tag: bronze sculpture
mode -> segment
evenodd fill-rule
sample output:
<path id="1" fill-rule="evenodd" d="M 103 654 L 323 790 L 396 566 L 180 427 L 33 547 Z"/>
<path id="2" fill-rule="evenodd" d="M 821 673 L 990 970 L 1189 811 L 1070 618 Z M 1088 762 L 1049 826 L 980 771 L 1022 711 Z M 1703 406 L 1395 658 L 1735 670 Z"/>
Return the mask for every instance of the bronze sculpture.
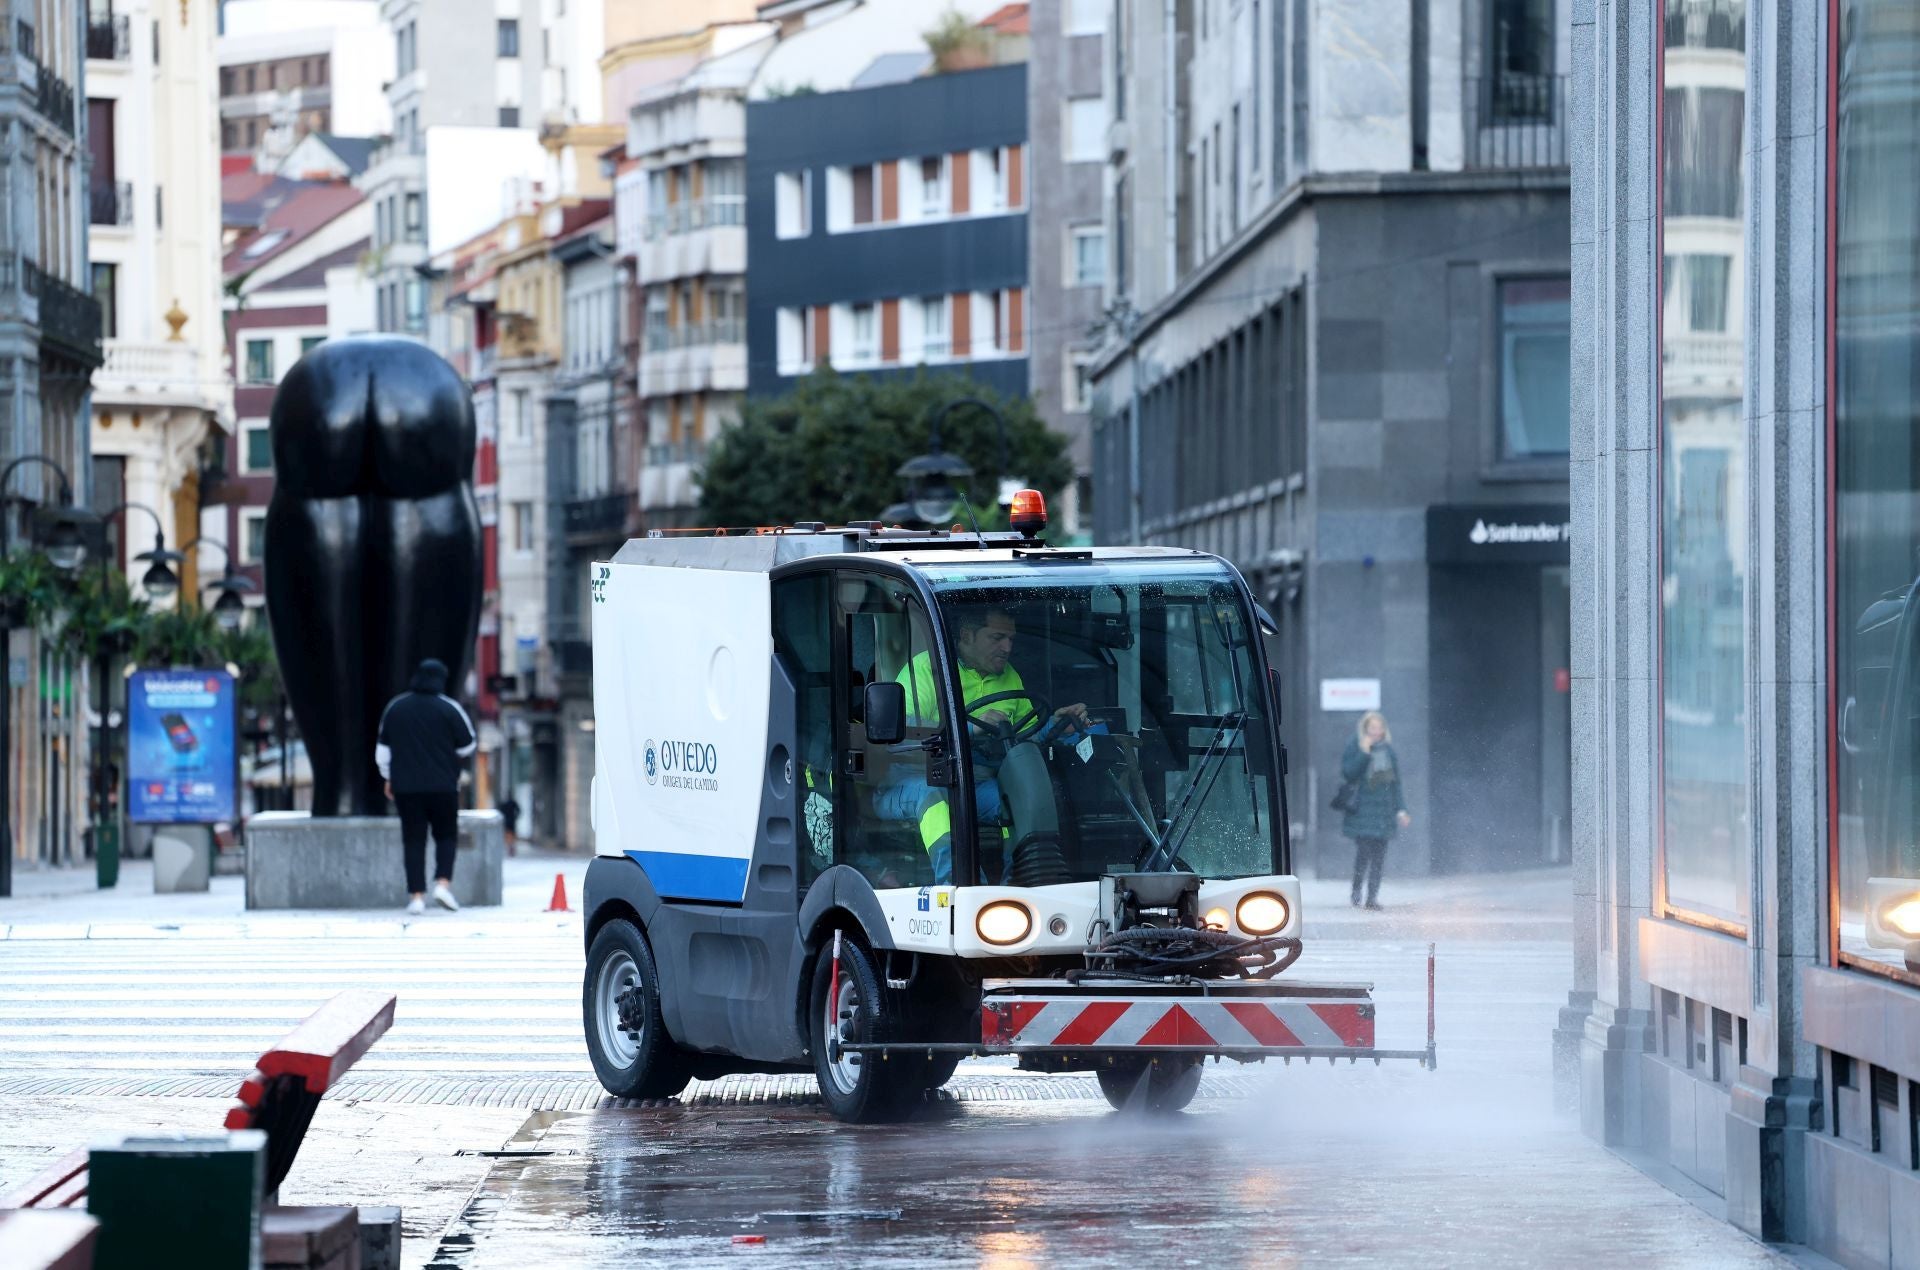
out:
<path id="1" fill-rule="evenodd" d="M 454 693 L 464 682 L 476 636 L 482 585 L 480 519 L 471 481 L 477 437 L 467 385 L 447 362 L 419 343 L 395 337 L 365 336 L 323 342 L 288 371 L 275 396 L 270 427 L 276 483 L 267 518 L 265 551 L 267 607 L 283 678 L 305 742 L 313 774 L 312 815 L 384 815 L 388 808 L 373 756 L 380 713 L 423 658 L 434 657 L 447 664 Z"/>

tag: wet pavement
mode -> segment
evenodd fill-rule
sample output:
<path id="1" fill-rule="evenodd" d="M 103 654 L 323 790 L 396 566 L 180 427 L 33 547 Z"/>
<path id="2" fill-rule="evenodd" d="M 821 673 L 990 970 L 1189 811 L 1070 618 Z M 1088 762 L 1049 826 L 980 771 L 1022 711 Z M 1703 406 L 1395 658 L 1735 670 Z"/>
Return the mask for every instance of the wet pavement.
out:
<path id="1" fill-rule="evenodd" d="M 1189 1113 L 1157 1120 L 1111 1113 L 1102 1101 L 935 1105 L 904 1126 L 846 1127 L 811 1109 L 747 1107 L 619 1109 L 536 1117 L 510 1146 L 527 1154 L 502 1156 L 429 1261 L 431 1267 L 593 1266 L 712 1263 L 1023 1266 L 1377 1264 L 1571 1265 L 1587 1262 L 1714 1266 L 1775 1264 L 1777 1256 L 1568 1130 L 1504 1099 L 1415 1071 L 1299 1069 L 1267 1072 L 1250 1095 L 1201 1099 Z"/>

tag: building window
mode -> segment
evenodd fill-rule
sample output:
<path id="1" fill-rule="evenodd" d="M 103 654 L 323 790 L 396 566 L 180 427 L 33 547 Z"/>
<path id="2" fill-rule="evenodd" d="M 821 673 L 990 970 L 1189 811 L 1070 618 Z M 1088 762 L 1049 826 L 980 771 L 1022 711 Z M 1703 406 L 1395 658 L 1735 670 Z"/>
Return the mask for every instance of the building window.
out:
<path id="1" fill-rule="evenodd" d="M 511 504 L 511 526 L 513 550 L 517 553 L 531 553 L 535 546 L 535 529 L 534 506 L 530 501 L 518 501 Z"/>
<path id="2" fill-rule="evenodd" d="M 1106 157 L 1107 109 L 1104 97 L 1070 98 L 1066 103 L 1064 156 L 1067 162 L 1103 162 Z"/>
<path id="3" fill-rule="evenodd" d="M 1839 958 L 1903 975 L 1912 966 L 1905 949 L 1920 939 L 1920 897 L 1920 592 L 1915 544 L 1920 542 L 1920 451 L 1914 445 L 1914 419 L 1920 416 L 1920 335 L 1911 317 L 1920 302 L 1920 275 L 1913 263 L 1920 248 L 1920 181 L 1911 158 L 1920 142 L 1920 46 L 1912 42 L 1907 12 L 1892 0 L 1847 0 L 1839 22 L 1835 192 L 1834 312 L 1828 316 L 1833 364 L 1833 613 L 1837 782 L 1831 794 L 1837 804 L 1837 942 Z"/>
<path id="4" fill-rule="evenodd" d="M 849 169 L 849 221 L 856 226 L 870 224 L 878 219 L 877 186 L 874 167 L 870 165 L 860 165 Z"/>
<path id="5" fill-rule="evenodd" d="M 91 266 L 92 295 L 101 306 L 102 336 L 109 339 L 117 337 L 117 264 L 95 262 Z"/>
<path id="6" fill-rule="evenodd" d="M 1108 0 L 1065 0 L 1065 34 L 1070 36 L 1099 35 L 1105 31 Z"/>
<path id="7" fill-rule="evenodd" d="M 424 330 L 426 323 L 427 285 L 424 279 L 411 278 L 405 283 L 406 321 L 406 330 L 417 333 Z"/>
<path id="8" fill-rule="evenodd" d="M 806 237 L 811 233 L 811 173 L 807 171 L 778 173 L 775 179 L 775 221 L 776 236 L 783 239 Z"/>
<path id="9" fill-rule="evenodd" d="M 869 364 L 878 360 L 876 308 L 872 303 L 851 305 L 851 328 L 850 361 L 855 364 Z"/>
<path id="10" fill-rule="evenodd" d="M 1070 413 L 1084 413 L 1089 409 L 1091 394 L 1090 386 L 1091 370 L 1094 354 L 1090 352 L 1076 351 L 1070 352 L 1064 363 L 1063 408 Z"/>
<path id="11" fill-rule="evenodd" d="M 520 111 L 518 106 L 503 106 L 498 109 L 498 123 L 501 128 L 518 128 L 520 124 Z"/>
<path id="12" fill-rule="evenodd" d="M 950 302 L 948 297 L 943 295 L 924 298 L 921 303 L 921 343 L 925 357 L 932 359 L 952 356 L 949 330 Z"/>
<path id="13" fill-rule="evenodd" d="M 497 56 L 501 58 L 517 58 L 520 54 L 520 36 L 518 20 L 513 18 L 503 18 L 497 20 Z"/>
<path id="14" fill-rule="evenodd" d="M 273 342 L 269 339 L 250 339 L 245 342 L 245 366 L 246 382 L 250 384 L 270 384 L 275 383 Z"/>
<path id="15" fill-rule="evenodd" d="M 263 508 L 243 508 L 240 512 L 240 564 L 263 564 L 266 536 L 267 511 Z"/>
<path id="16" fill-rule="evenodd" d="M 1692 309 L 1675 311 L 1683 290 L 1662 259 L 1661 490 L 1662 886 L 1666 911 L 1739 928 L 1747 921 L 1750 889 L 1747 762 L 1745 574 L 1748 558 L 1743 323 L 1735 316 L 1722 331 L 1691 330 Z M 1703 61 L 1686 43 L 1689 22 L 1665 51 L 1662 250 L 1711 242 L 1738 276 L 1744 255 L 1742 90 L 1723 85 L 1744 83 L 1744 47 L 1712 61 L 1711 87 L 1699 86 Z M 1668 19 L 1696 11 L 1694 0 L 1665 0 Z M 1533 13 L 1534 6 L 1508 4 L 1495 13 Z"/>
<path id="17" fill-rule="evenodd" d="M 1488 63 L 1490 67 L 1488 116 L 1493 122 L 1536 121 L 1552 119 L 1552 83 L 1555 65 L 1554 0 L 1490 0 Z"/>
<path id="18" fill-rule="evenodd" d="M 532 434 L 532 422 L 530 404 L 530 390 L 523 388 L 513 389 L 510 395 L 511 408 L 512 439 L 523 442 L 531 440 Z"/>
<path id="19" fill-rule="evenodd" d="M 1129 180 L 1127 174 L 1123 173 L 1115 180 L 1112 215 L 1108 221 L 1113 227 L 1113 294 L 1122 297 L 1129 296 L 1129 231 L 1131 211 L 1129 203 Z"/>
<path id="20" fill-rule="evenodd" d="M 302 336 L 299 341 L 300 354 L 302 357 L 326 341 L 327 336 L 321 335 Z"/>
<path id="21" fill-rule="evenodd" d="M 249 473 L 268 473 L 272 471 L 272 453 L 270 428 L 268 420 L 249 420 L 242 423 L 242 471 Z"/>
<path id="22" fill-rule="evenodd" d="M 947 215 L 949 211 L 947 179 L 947 156 L 941 155 L 921 158 L 919 162 L 920 196 L 920 213 L 923 218 L 935 218 Z"/>
<path id="23" fill-rule="evenodd" d="M 1069 253 L 1068 272 L 1069 286 L 1104 286 L 1106 275 L 1106 233 L 1103 225 L 1081 225 L 1069 227 Z"/>
<path id="24" fill-rule="evenodd" d="M 1565 459 L 1569 447 L 1570 289 L 1567 278 L 1503 280 L 1497 285 L 1500 445 L 1502 459 Z"/>
<path id="25" fill-rule="evenodd" d="M 410 242 L 422 242 L 425 238 L 423 195 L 416 192 L 411 192 L 404 195 L 404 226 L 406 239 Z"/>

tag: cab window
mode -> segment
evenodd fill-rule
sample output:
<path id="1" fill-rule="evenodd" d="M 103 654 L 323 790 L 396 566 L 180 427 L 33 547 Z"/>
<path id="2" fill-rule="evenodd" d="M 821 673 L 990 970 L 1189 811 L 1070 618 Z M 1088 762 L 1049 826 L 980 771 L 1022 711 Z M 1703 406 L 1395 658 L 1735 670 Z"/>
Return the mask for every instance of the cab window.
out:
<path id="1" fill-rule="evenodd" d="M 934 881 L 928 850 L 947 811 L 945 790 L 928 783 L 926 753 L 917 743 L 940 731 L 937 676 L 926 609 L 909 585 L 883 575 L 849 572 L 835 579 L 835 618 L 844 696 L 838 704 L 840 739 L 837 862 L 852 866 L 877 889 L 924 886 Z M 868 743 L 863 712 L 866 685 L 876 682 L 899 682 L 907 689 L 906 740 L 896 745 Z"/>
<path id="2" fill-rule="evenodd" d="M 834 755 L 832 626 L 828 610 L 828 577 L 823 574 L 805 574 L 775 582 L 772 592 L 775 655 L 795 691 L 796 752 L 793 757 L 796 792 L 800 806 L 800 822 L 795 828 L 800 847 L 798 865 L 802 888 L 834 861 Z"/>

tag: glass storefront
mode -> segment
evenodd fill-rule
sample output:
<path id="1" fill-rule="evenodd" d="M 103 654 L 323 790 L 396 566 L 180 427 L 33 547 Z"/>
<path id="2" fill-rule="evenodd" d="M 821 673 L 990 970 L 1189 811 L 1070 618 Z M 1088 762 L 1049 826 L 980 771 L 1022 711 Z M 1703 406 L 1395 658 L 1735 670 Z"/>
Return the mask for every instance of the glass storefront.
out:
<path id="1" fill-rule="evenodd" d="M 1911 4 L 1903 0 L 1840 0 L 1838 44 L 1833 378 L 1834 396 L 1833 614 L 1839 947 L 1843 957 L 1901 970 L 1920 959 L 1920 648 L 1920 304 L 1920 46 Z"/>
<path id="2" fill-rule="evenodd" d="M 1745 599 L 1747 472 L 1744 415 L 1744 338 L 1746 9 L 1744 0 L 1666 0 L 1662 67 L 1661 250 L 1661 543 L 1662 830 L 1667 910 L 1743 926 L 1749 901 Z"/>

